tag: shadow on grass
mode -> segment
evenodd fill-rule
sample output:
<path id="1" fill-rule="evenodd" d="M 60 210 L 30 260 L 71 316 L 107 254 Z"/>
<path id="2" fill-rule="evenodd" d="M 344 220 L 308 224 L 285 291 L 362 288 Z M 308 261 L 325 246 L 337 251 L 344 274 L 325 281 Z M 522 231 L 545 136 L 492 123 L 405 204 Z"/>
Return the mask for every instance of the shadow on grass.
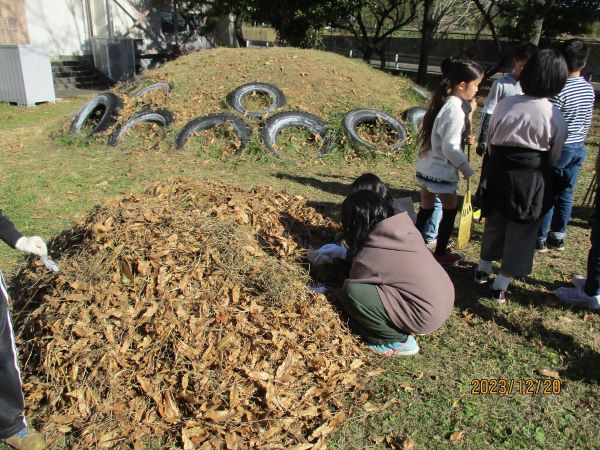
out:
<path id="1" fill-rule="evenodd" d="M 569 222 L 569 226 L 574 226 L 586 229 L 587 228 L 591 229 L 591 223 L 593 218 L 594 210 L 593 206 L 575 206 L 574 204 L 571 214 L 571 218 Z"/>
<path id="2" fill-rule="evenodd" d="M 294 175 L 282 172 L 279 172 L 273 176 L 279 179 L 292 181 L 296 183 L 315 188 L 328 193 L 337 195 L 344 197 L 350 193 L 350 184 L 354 181 L 354 177 L 324 174 L 316 174 L 318 177 L 310 177 Z M 308 205 L 324 216 L 336 221 L 340 221 L 340 214 L 341 202 L 317 201 L 308 201 Z M 389 190 L 394 198 L 411 197 L 414 202 L 419 200 L 419 192 L 415 190 L 410 190 L 394 188 Z"/>
<path id="3" fill-rule="evenodd" d="M 354 177 L 343 176 L 324 174 L 317 174 L 320 178 L 292 175 L 288 173 L 280 172 L 274 175 L 276 178 L 288 180 L 304 185 L 310 186 L 321 191 L 342 196 L 343 197 L 347 196 L 350 192 L 350 184 L 354 181 Z M 411 197 L 415 201 L 419 201 L 419 191 L 396 188 L 390 188 L 391 195 L 395 198 L 406 197 Z M 330 181 L 325 179 L 331 179 L 336 181 Z"/>
<path id="4" fill-rule="evenodd" d="M 322 191 L 342 196 L 346 196 L 350 190 L 350 184 L 354 178 L 342 176 L 321 175 L 325 178 L 332 178 L 336 181 L 330 181 L 317 178 L 293 175 L 287 173 L 279 172 L 274 176 L 279 179 L 289 180 L 300 184 L 309 186 Z M 344 180 L 342 181 L 338 181 L 336 180 Z"/>
<path id="5" fill-rule="evenodd" d="M 565 369 L 560 370 L 561 378 L 575 381 L 600 382 L 600 353 L 586 346 L 578 344 L 573 337 L 560 331 L 552 330 L 545 326 L 541 317 L 528 321 L 520 322 L 506 317 L 498 307 L 492 306 L 480 301 L 481 298 L 489 297 L 489 289 L 487 285 L 477 286 L 470 281 L 475 269 L 475 263 L 468 263 L 450 268 L 449 273 L 460 295 L 456 296 L 455 307 L 461 311 L 468 311 L 475 314 L 485 321 L 492 322 L 511 333 L 521 336 L 527 340 L 539 339 L 545 346 L 553 348 L 564 357 Z M 519 292 L 520 288 L 514 288 L 517 292 L 509 299 L 513 303 L 519 303 L 526 307 L 531 304 L 533 299 L 536 306 L 554 306 L 547 302 L 547 296 L 533 292 Z M 565 283 L 546 283 L 526 277 L 524 281 L 548 286 L 561 285 Z M 563 308 L 557 301 L 555 306 Z"/>

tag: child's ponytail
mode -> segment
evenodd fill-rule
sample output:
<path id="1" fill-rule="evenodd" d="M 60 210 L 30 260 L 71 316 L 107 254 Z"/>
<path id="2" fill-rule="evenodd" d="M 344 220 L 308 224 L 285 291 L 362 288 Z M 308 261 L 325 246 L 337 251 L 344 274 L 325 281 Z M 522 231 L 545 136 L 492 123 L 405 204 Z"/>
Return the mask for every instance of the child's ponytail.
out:
<path id="1" fill-rule="evenodd" d="M 457 85 L 463 82 L 467 83 L 475 80 L 482 76 L 483 70 L 479 64 L 473 61 L 452 56 L 445 59 L 441 64 L 442 80 L 433 94 L 426 113 L 423 119 L 422 127 L 418 137 L 420 144 L 420 153 L 426 153 L 431 147 L 431 136 L 435 119 L 451 93 L 453 86 Z"/>
<path id="2" fill-rule="evenodd" d="M 433 94 L 426 112 L 424 116 L 421 129 L 418 136 L 418 139 L 420 143 L 420 153 L 427 152 L 431 147 L 431 135 L 435 119 L 450 94 L 451 88 L 450 80 L 444 77 Z"/>

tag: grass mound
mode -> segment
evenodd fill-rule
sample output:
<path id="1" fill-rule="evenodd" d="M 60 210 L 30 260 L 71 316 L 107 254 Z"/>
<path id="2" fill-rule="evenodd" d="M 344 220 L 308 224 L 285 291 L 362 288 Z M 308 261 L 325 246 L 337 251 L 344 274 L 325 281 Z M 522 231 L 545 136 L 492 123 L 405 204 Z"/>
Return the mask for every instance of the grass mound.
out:
<path id="1" fill-rule="evenodd" d="M 306 205 L 306 200 L 259 187 L 249 192 L 224 184 L 178 182 L 156 185 L 145 193 L 105 202 L 74 227 L 61 233 L 50 244 L 62 273 L 53 275 L 34 262 L 15 277 L 14 301 L 22 365 L 27 374 L 26 403 L 34 419 L 42 421 L 48 439 L 58 445 L 108 448 L 145 445 L 159 439 L 159 445 L 178 443 L 184 448 L 252 448 L 263 446 L 308 448 L 320 446 L 347 414 L 344 399 L 368 399 L 358 382 L 369 362 L 324 296 L 309 291 L 307 271 L 299 264 L 306 246 L 323 238 L 318 231 L 336 227 Z"/>
<path id="2" fill-rule="evenodd" d="M 160 91 L 153 91 L 140 98 L 131 97 L 131 93 L 137 89 L 125 84 L 114 89 L 125 103 L 117 122 L 123 123 L 141 108 L 167 108 L 174 113 L 175 119 L 160 147 L 171 148 L 176 135 L 191 119 L 213 113 L 225 111 L 239 115 L 226 102 L 226 95 L 241 85 L 250 82 L 262 82 L 274 84 L 283 91 L 287 99 L 287 105 L 281 110 L 300 110 L 312 113 L 334 122 L 333 127 L 339 127 L 341 115 L 354 108 L 361 107 L 383 110 L 399 118 L 400 113 L 407 108 L 422 102 L 410 87 L 412 83 L 403 77 L 393 76 L 372 68 L 363 62 L 327 52 L 289 48 L 249 49 L 216 48 L 183 56 L 155 70 L 145 72 L 141 85 L 162 81 L 172 83 L 175 87 L 167 97 Z M 144 128 L 137 126 L 129 132 L 135 136 L 135 147 L 156 149 L 156 137 L 155 133 L 143 140 Z M 250 110 L 259 109 L 268 105 L 267 99 L 259 94 L 246 99 L 246 107 Z M 249 124 L 257 131 L 262 122 L 248 118 Z M 111 131 L 112 127 L 100 136 L 105 139 Z M 205 131 L 209 142 L 213 137 L 210 131 Z"/>
<path id="3" fill-rule="evenodd" d="M 393 76 L 372 68 L 364 62 L 328 52 L 290 48 L 275 48 L 266 49 L 238 49 L 220 48 L 186 55 L 155 70 L 146 73 L 149 80 L 173 82 L 175 87 L 168 100 L 179 121 L 224 109 L 231 110 L 225 103 L 226 95 L 240 85 L 251 82 L 273 83 L 285 93 L 288 103 L 286 109 L 298 109 L 326 117 L 358 107 L 381 109 L 399 112 L 417 102 L 410 88 L 411 83 L 406 78 Z"/>

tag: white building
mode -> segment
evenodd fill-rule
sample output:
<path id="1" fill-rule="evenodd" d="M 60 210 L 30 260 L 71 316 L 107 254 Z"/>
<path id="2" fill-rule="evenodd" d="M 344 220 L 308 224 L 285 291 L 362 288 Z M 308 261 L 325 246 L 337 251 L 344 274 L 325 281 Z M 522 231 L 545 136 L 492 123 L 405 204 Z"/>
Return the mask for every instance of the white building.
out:
<path id="1" fill-rule="evenodd" d="M 178 0 L 0 0 L 0 44 L 47 44 L 49 56 L 52 60 L 65 59 L 76 56 L 91 56 L 93 52 L 93 41 L 103 39 L 116 40 L 131 39 L 135 41 L 142 54 L 164 54 L 173 50 L 176 44 L 181 50 L 207 48 L 215 46 L 236 46 L 231 17 L 224 18 L 210 34 L 199 36 L 194 31 L 206 21 L 201 10 L 183 15 L 179 12 L 175 15 L 178 5 Z M 177 25 L 173 25 L 175 16 Z"/>

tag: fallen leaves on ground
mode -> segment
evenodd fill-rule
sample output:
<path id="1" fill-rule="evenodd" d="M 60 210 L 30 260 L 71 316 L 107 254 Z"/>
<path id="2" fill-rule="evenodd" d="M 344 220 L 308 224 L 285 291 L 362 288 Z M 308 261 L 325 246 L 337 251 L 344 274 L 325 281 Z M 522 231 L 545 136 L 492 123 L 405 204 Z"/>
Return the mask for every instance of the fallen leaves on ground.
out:
<path id="1" fill-rule="evenodd" d="M 246 191 L 228 185 L 178 180 L 153 186 L 145 194 L 128 196 L 101 204 L 84 219 L 52 240 L 50 253 L 62 270 L 55 276 L 34 260 L 15 277 L 14 299 L 20 350 L 24 370 L 26 402 L 31 416 L 41 422 L 50 443 L 64 439 L 75 448 L 142 447 L 149 439 L 185 448 L 322 448 L 327 437 L 351 414 L 344 401 L 354 398 L 365 404 L 370 398 L 359 382 L 372 367 L 325 297 L 306 289 L 309 281 L 304 256 L 308 246 L 323 241 L 322 233 L 335 231 L 336 225 L 307 206 L 305 199 L 263 188 Z"/>

